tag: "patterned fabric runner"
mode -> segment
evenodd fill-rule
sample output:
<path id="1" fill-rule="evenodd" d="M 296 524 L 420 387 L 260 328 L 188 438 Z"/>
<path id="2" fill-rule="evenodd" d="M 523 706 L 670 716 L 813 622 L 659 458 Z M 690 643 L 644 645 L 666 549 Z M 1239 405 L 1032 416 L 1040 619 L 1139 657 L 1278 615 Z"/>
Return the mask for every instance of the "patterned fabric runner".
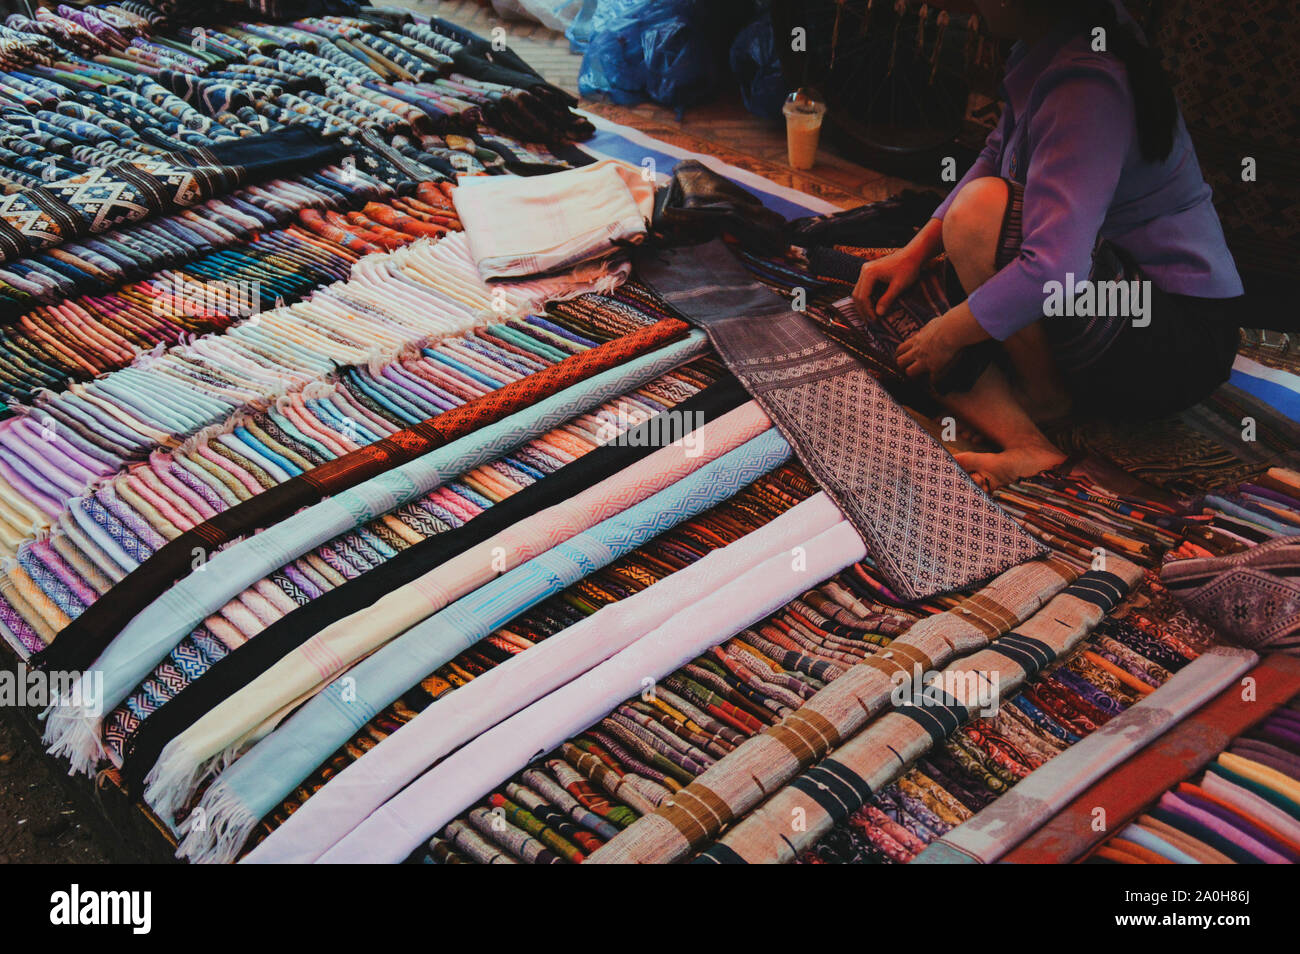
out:
<path id="1" fill-rule="evenodd" d="M 851 354 L 821 334 L 811 322 L 754 280 L 718 240 L 707 245 L 669 249 L 641 256 L 637 274 L 691 322 L 706 329 L 725 362 L 771 416 L 815 478 L 862 534 L 871 555 L 898 594 L 913 600 L 974 585 L 1045 551 L 971 481 L 947 452 L 910 417 Z"/>

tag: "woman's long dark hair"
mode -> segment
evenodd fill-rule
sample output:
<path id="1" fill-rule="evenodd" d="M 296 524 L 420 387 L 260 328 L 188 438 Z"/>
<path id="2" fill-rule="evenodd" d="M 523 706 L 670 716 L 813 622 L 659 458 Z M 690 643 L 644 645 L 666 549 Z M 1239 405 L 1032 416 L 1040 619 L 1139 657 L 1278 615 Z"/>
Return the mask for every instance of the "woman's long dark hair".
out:
<path id="1" fill-rule="evenodd" d="M 1148 161 L 1161 161 L 1167 158 L 1172 150 L 1178 114 L 1177 101 L 1158 52 L 1149 42 L 1143 42 L 1133 22 L 1120 23 L 1116 9 L 1111 0 L 1077 0 L 1073 2 L 1058 0 L 1030 0 L 1039 8 L 1045 10 L 1068 10 L 1067 15 L 1088 27 L 1102 27 L 1105 32 L 1107 50 L 1115 55 L 1125 66 L 1134 98 L 1139 145 L 1142 156 Z"/>

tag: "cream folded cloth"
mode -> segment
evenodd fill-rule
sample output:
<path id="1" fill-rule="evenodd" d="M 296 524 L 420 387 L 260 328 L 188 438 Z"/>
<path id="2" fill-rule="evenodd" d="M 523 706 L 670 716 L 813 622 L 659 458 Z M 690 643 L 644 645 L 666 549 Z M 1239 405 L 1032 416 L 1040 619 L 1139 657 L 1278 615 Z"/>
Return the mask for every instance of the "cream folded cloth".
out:
<path id="1" fill-rule="evenodd" d="M 463 176 L 452 197 L 482 279 L 489 280 L 551 275 L 582 266 L 586 281 L 591 279 L 592 264 L 602 271 L 625 245 L 642 242 L 653 214 L 655 183 L 634 166 L 610 158 L 578 169 L 542 176 Z"/>

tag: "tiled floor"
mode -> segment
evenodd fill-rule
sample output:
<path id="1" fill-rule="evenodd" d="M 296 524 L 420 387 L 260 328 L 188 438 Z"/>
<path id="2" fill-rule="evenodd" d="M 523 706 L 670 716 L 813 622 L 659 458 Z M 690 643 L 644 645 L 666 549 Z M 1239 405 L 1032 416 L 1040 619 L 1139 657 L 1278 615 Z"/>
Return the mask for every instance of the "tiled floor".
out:
<path id="1" fill-rule="evenodd" d="M 584 99 L 582 108 L 686 149 L 716 155 L 738 166 L 782 184 L 819 197 L 845 208 L 886 197 L 916 184 L 869 169 L 838 155 L 832 147 L 823 144 L 816 167 L 806 172 L 797 172 L 788 166 L 783 123 L 757 117 L 745 110 L 737 90 L 729 90 L 712 102 L 687 112 L 679 120 L 671 110 L 649 102 L 630 108 Z M 581 57 L 572 53 L 564 36 L 535 23 L 503 20 L 482 0 L 389 0 L 389 4 L 439 16 L 489 38 L 500 34 L 511 47 L 549 81 L 576 94 Z"/>

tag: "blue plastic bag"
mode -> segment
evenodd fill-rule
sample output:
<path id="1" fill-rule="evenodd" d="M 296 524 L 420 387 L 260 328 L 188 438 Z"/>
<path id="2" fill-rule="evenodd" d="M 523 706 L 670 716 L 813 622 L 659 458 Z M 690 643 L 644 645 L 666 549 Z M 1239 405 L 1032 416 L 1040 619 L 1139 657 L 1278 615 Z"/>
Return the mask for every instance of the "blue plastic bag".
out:
<path id="1" fill-rule="evenodd" d="M 594 21 L 598 0 L 583 0 L 582 6 L 573 22 L 565 31 L 565 36 L 569 40 L 571 53 L 584 53 L 589 44 L 594 31 Z"/>
<path id="2" fill-rule="evenodd" d="M 718 35 L 713 26 L 717 11 L 707 0 L 598 0 L 589 22 L 581 14 L 568 34 L 571 44 L 587 41 L 578 87 L 583 95 L 629 105 L 648 99 L 679 111 L 708 99 L 716 92 L 721 74 L 716 47 Z"/>

